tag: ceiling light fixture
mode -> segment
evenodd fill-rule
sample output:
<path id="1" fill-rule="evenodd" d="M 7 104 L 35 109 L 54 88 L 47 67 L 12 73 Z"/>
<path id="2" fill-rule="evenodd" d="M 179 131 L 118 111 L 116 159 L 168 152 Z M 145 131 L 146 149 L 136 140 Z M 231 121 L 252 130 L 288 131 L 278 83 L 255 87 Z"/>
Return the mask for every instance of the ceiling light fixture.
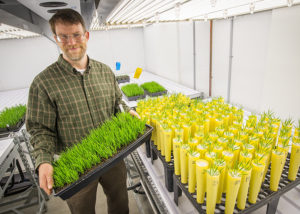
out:
<path id="1" fill-rule="evenodd" d="M 208 20 L 208 15 L 206 13 L 204 16 L 204 21 L 207 22 Z"/>
<path id="2" fill-rule="evenodd" d="M 159 22 L 159 15 L 157 11 L 155 14 L 155 23 L 158 24 Z"/>
<path id="3" fill-rule="evenodd" d="M 64 2 L 58 2 L 54 1 L 52 2 L 45 2 L 38 4 L 42 7 L 61 7 L 69 5 L 68 4 Z"/>
<path id="4" fill-rule="evenodd" d="M 217 0 L 210 0 L 211 6 L 214 7 L 216 6 Z"/>
<path id="5" fill-rule="evenodd" d="M 289 8 L 290 7 L 293 5 L 293 0 L 287 0 L 287 4 Z"/>
<path id="6" fill-rule="evenodd" d="M 223 12 L 223 18 L 226 19 L 228 18 L 228 12 L 226 8 Z"/>
<path id="7" fill-rule="evenodd" d="M 180 3 L 176 3 L 175 8 L 175 16 L 176 20 L 180 20 Z"/>
<path id="8" fill-rule="evenodd" d="M 252 15 L 254 13 L 255 5 L 253 2 L 252 3 L 251 2 L 249 6 L 250 12 Z"/>

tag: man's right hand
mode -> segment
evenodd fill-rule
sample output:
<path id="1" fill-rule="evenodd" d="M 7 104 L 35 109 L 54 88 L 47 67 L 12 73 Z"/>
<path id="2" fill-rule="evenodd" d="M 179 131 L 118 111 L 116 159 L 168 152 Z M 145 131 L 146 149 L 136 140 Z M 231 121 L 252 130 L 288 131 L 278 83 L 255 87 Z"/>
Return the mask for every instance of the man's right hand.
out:
<path id="1" fill-rule="evenodd" d="M 49 195 L 51 194 L 53 186 L 53 168 L 51 164 L 47 163 L 41 163 L 38 169 L 39 175 L 39 183 L 41 188 Z"/>

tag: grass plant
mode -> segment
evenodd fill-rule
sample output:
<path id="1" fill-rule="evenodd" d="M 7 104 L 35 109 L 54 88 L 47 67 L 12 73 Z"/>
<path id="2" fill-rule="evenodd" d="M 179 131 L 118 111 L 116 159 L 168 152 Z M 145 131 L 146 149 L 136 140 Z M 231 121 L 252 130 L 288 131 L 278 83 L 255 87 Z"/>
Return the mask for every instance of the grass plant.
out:
<path id="1" fill-rule="evenodd" d="M 144 95 L 144 89 L 139 86 L 137 85 L 139 84 L 131 83 L 133 84 L 128 84 L 124 86 L 122 86 L 121 90 L 122 90 L 124 94 L 128 97 L 143 95 Z"/>
<path id="2" fill-rule="evenodd" d="M 141 85 L 141 87 L 145 90 L 146 90 L 151 93 L 154 93 L 166 91 L 166 89 L 158 83 L 154 81 L 150 82 L 147 82 Z"/>
<path id="3" fill-rule="evenodd" d="M 18 105 L 13 107 L 7 108 L 0 112 L 0 128 L 5 128 L 8 126 L 13 126 L 17 124 L 22 118 L 25 115 L 26 111 L 26 106 L 24 105 Z"/>
<path id="4" fill-rule="evenodd" d="M 118 152 L 119 149 L 127 145 L 137 138 L 139 134 L 143 134 L 145 129 L 145 122 L 133 117 L 128 113 L 120 113 L 104 123 L 96 129 L 92 130 L 87 137 L 86 137 L 79 143 L 68 149 L 61 154 L 59 159 L 53 163 L 54 171 L 54 186 L 57 188 L 63 187 L 76 181 L 82 175 L 94 166 L 99 165 L 102 161 L 111 157 Z"/>

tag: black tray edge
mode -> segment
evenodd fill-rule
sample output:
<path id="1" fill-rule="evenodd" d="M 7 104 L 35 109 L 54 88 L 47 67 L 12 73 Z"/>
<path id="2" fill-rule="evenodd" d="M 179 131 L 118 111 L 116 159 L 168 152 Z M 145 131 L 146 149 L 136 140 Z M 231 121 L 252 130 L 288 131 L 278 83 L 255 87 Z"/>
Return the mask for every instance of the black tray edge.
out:
<path id="1" fill-rule="evenodd" d="M 165 94 L 167 94 L 168 91 L 167 90 L 159 92 L 152 93 L 144 89 L 145 93 L 149 96 L 152 97 L 161 96 Z"/>

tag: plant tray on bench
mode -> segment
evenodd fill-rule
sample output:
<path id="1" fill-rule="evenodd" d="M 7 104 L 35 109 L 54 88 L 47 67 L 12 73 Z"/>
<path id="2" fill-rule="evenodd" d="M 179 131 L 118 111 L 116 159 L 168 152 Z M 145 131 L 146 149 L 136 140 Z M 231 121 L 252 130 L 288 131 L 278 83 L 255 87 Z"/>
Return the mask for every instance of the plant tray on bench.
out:
<path id="1" fill-rule="evenodd" d="M 161 96 L 165 94 L 167 94 L 167 90 L 163 91 L 157 92 L 152 93 L 144 89 L 145 93 L 149 96 L 152 97 Z"/>
<path id="2" fill-rule="evenodd" d="M 98 178 L 108 170 L 118 163 L 119 161 L 123 159 L 137 148 L 142 144 L 147 141 L 150 141 L 153 128 L 150 126 L 146 124 L 146 128 L 144 134 L 139 137 L 133 142 L 122 148 L 112 157 L 109 158 L 103 162 L 102 162 L 97 166 L 96 166 L 90 171 L 86 174 L 82 175 L 77 181 L 62 189 L 55 189 L 55 196 L 58 196 L 65 200 L 69 198 L 86 186 L 92 181 Z"/>
<path id="3" fill-rule="evenodd" d="M 118 75 L 120 76 L 116 76 L 116 81 L 117 79 L 118 84 L 123 83 L 130 82 L 130 77 L 127 75 Z"/>
<path id="4" fill-rule="evenodd" d="M 145 93 L 144 95 L 140 95 L 129 97 L 128 97 L 123 93 L 125 97 L 128 101 L 135 101 L 140 99 L 144 99 L 146 97 Z"/>

